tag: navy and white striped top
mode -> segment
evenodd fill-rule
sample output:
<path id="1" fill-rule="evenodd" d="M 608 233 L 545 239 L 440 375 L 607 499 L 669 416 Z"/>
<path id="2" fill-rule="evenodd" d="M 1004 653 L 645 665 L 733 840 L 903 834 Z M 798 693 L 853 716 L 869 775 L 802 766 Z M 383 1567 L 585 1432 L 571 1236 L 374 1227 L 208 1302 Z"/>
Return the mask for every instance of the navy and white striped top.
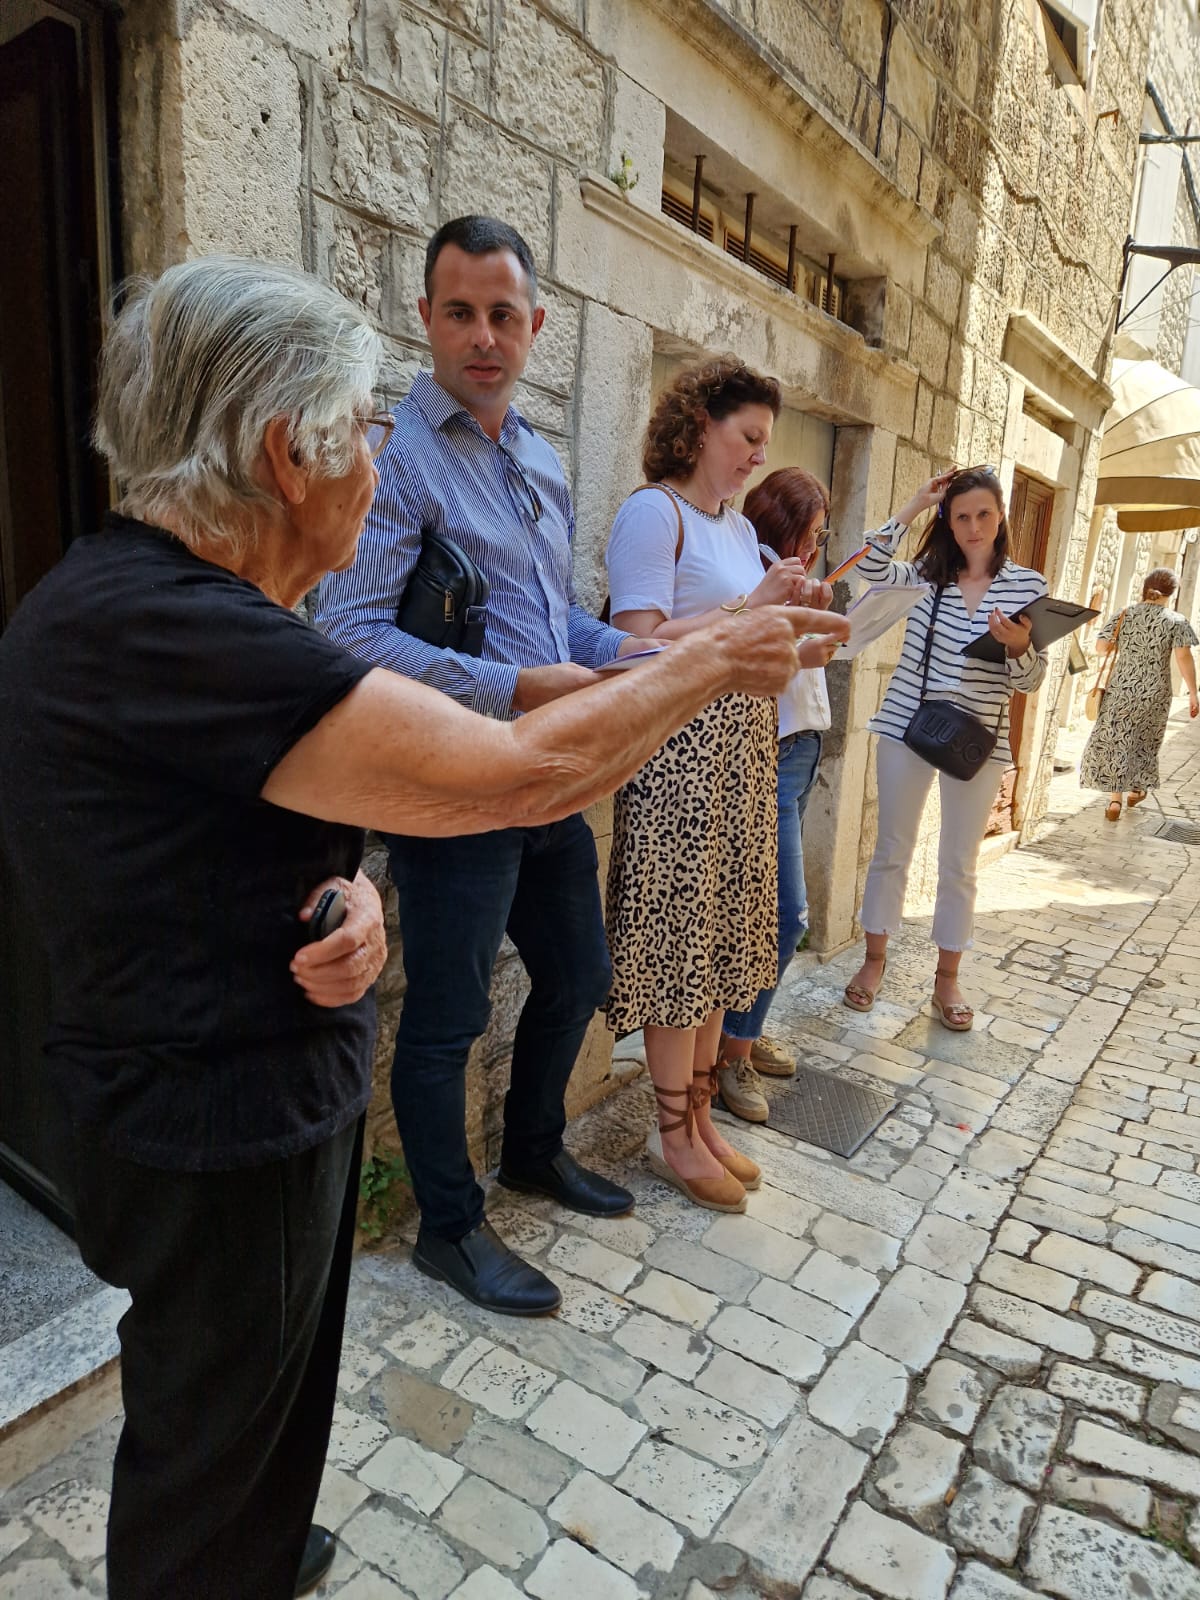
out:
<path id="1" fill-rule="evenodd" d="M 926 698 L 950 700 L 979 717 L 990 728 L 1000 727 L 992 760 L 1008 765 L 1012 758 L 1008 743 L 1009 701 L 1012 691 L 1034 692 L 1046 676 L 1047 654 L 1030 646 L 1021 656 L 997 664 L 962 655 L 962 648 L 988 631 L 988 617 L 996 606 L 1010 617 L 1048 591 L 1044 575 L 1006 560 L 972 614 L 968 614 L 958 584 L 948 584 L 941 599 L 932 649 Z M 920 702 L 923 655 L 936 592 L 931 588 L 908 615 L 902 652 L 878 712 L 868 723 L 869 731 L 900 741 Z M 854 573 L 874 585 L 916 584 L 925 581 L 915 564 L 894 559 L 894 550 L 908 528 L 893 518 L 874 534 L 866 535 L 872 552 L 859 563 Z"/>
<path id="2" fill-rule="evenodd" d="M 408 397 L 394 408 L 396 428 L 377 463 L 380 479 L 352 567 L 321 580 L 315 624 L 347 651 L 436 688 L 478 712 L 504 721 L 515 716 L 512 702 L 519 670 L 572 660 L 592 668 L 613 660 L 625 635 L 598 621 L 575 602 L 571 555 L 574 521 L 570 494 L 557 453 L 511 405 L 505 415 L 498 444 L 486 435 L 474 417 L 425 371 L 418 372 Z M 478 658 L 431 646 L 395 627 L 396 610 L 419 554 L 423 528 L 439 532 L 458 543 L 488 578 L 491 588 L 483 656 Z"/>

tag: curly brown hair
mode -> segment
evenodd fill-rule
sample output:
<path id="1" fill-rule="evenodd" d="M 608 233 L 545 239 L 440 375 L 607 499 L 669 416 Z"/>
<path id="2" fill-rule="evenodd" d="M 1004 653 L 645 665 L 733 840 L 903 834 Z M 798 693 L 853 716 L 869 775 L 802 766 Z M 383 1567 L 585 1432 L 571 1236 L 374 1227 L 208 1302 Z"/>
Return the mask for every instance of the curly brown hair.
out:
<path id="1" fill-rule="evenodd" d="M 775 379 L 755 372 L 734 356 L 727 354 L 681 370 L 659 395 L 648 425 L 643 455 L 643 471 L 648 482 L 657 482 L 667 477 L 689 478 L 695 469 L 707 420 L 720 421 L 746 405 L 765 404 L 776 418 L 782 406 L 781 388 Z"/>

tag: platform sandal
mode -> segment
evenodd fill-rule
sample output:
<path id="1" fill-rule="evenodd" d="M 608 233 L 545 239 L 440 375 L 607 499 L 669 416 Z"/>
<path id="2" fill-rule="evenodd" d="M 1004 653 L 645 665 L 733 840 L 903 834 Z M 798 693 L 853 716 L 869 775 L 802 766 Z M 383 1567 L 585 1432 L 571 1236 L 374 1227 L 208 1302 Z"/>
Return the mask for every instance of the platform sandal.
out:
<path id="1" fill-rule="evenodd" d="M 754 1161 L 730 1146 L 727 1153 L 716 1157 L 730 1174 L 741 1183 L 748 1192 L 761 1188 L 762 1176 L 761 1169 Z M 719 1091 L 719 1062 L 705 1072 L 694 1072 L 693 1084 L 707 1082 L 709 1099 L 715 1099 Z"/>
<path id="2" fill-rule="evenodd" d="M 886 969 L 887 959 L 884 955 L 880 960 L 880 978 L 875 990 L 870 990 L 853 981 L 845 986 L 843 997 L 843 1004 L 850 1009 L 859 1012 L 869 1012 L 873 1006 Z M 864 960 L 877 958 L 866 956 Z"/>
<path id="3" fill-rule="evenodd" d="M 973 1008 L 963 1003 L 944 1004 L 934 992 L 931 998 L 932 1009 L 944 1026 L 950 1031 L 963 1032 L 972 1030 L 974 1019 Z M 935 975 L 957 980 L 958 974 L 937 967 Z"/>
<path id="4" fill-rule="evenodd" d="M 660 1128 L 656 1124 L 647 1138 L 647 1162 L 654 1174 L 680 1191 L 701 1207 L 727 1213 L 743 1213 L 747 1204 L 745 1186 L 726 1169 L 721 1178 L 686 1179 L 668 1163 L 662 1144 Z M 670 1101 L 683 1100 L 682 1114 L 674 1121 L 663 1124 L 663 1131 L 672 1132 L 683 1127 L 690 1143 L 693 1135 L 695 1109 L 710 1099 L 710 1074 L 706 1073 L 688 1089 L 671 1090 L 654 1088 L 661 1112 L 668 1113 L 678 1110 Z"/>

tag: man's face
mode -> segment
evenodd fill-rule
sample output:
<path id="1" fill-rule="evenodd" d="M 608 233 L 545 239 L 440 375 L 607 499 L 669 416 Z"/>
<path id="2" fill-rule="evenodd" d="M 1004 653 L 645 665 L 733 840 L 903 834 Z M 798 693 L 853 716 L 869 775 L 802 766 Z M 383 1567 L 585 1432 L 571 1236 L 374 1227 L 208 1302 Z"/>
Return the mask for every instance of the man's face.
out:
<path id="1" fill-rule="evenodd" d="M 450 243 L 439 253 L 433 270 L 431 299 L 419 300 L 419 309 L 432 349 L 434 379 L 469 410 L 494 415 L 506 409 L 525 366 L 532 343 L 544 320 L 544 308 L 532 308 L 529 282 L 516 256 L 506 249 L 475 256 Z"/>

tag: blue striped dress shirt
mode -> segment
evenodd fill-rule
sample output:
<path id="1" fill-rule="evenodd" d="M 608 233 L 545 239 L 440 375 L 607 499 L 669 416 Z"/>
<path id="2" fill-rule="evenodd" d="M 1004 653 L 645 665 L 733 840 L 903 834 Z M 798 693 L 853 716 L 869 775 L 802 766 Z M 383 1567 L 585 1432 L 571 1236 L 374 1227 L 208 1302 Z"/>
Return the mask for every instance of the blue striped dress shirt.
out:
<path id="1" fill-rule="evenodd" d="M 1041 684 L 1047 669 L 1047 653 L 1029 646 L 1022 655 L 996 663 L 962 655 L 962 648 L 987 632 L 990 612 L 997 607 L 1010 617 L 1048 591 L 1044 575 L 1006 560 L 973 613 L 969 615 L 957 584 L 947 585 L 939 610 L 930 661 L 927 698 L 952 700 L 997 732 L 997 743 L 990 760 L 1008 765 L 1012 759 L 1008 742 L 1010 697 L 1013 691 L 1032 693 Z M 901 654 L 877 714 L 867 724 L 870 731 L 900 741 L 920 702 L 923 659 L 935 594 L 932 587 L 909 614 Z M 896 547 L 909 530 L 893 518 L 878 531 L 865 537 L 872 550 L 854 571 L 873 585 L 917 584 L 925 581 L 915 564 L 894 559 Z"/>
<path id="2" fill-rule="evenodd" d="M 347 651 L 436 688 L 477 712 L 505 721 L 515 716 L 512 704 L 519 670 L 570 661 L 594 668 L 614 659 L 624 635 L 593 617 L 574 600 L 571 553 L 574 520 L 570 494 L 557 453 L 511 405 L 505 415 L 498 444 L 486 435 L 474 417 L 424 370 L 415 379 L 409 396 L 395 407 L 396 428 L 377 463 L 380 479 L 353 566 L 321 581 L 315 618 L 318 627 Z M 438 532 L 457 542 L 488 578 L 491 588 L 483 656 L 478 658 L 432 646 L 395 627 L 396 610 L 419 554 L 423 528 Z"/>

